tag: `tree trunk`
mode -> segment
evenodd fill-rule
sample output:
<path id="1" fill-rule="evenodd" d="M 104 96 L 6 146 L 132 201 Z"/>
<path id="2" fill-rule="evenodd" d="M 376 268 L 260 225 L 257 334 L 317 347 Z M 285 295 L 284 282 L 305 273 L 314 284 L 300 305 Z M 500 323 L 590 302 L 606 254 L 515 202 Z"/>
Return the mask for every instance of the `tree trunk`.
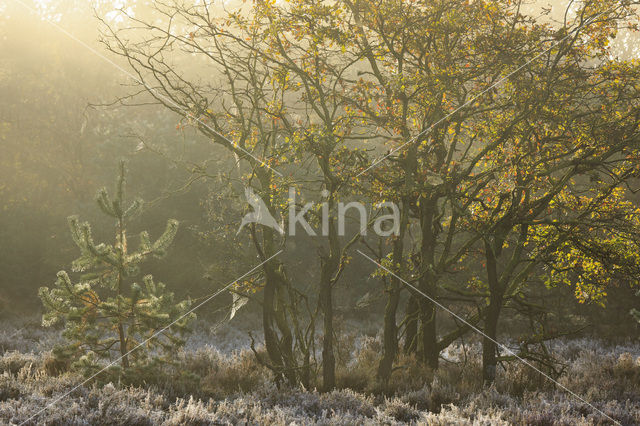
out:
<path id="1" fill-rule="evenodd" d="M 130 364 L 129 363 L 127 345 L 127 341 L 123 324 L 120 321 L 118 324 L 118 329 L 120 345 L 120 349 L 122 365 L 123 368 L 129 368 Z"/>
<path id="2" fill-rule="evenodd" d="M 400 292 L 400 288 L 395 278 L 391 278 L 391 287 L 388 291 L 388 298 L 384 313 L 383 342 L 383 355 L 379 363 L 378 370 L 378 379 L 383 387 L 386 387 L 391 376 L 393 365 L 397 352 L 398 341 L 397 334 L 396 314 L 399 301 Z"/>
<path id="3" fill-rule="evenodd" d="M 391 376 L 393 366 L 398 350 L 398 342 L 396 316 L 402 283 L 396 277 L 390 276 L 390 288 L 388 292 L 388 300 L 385 307 L 383 335 L 383 355 L 379 363 L 377 373 L 380 384 L 384 387 L 386 387 Z M 403 200 L 399 228 L 399 234 L 393 243 L 392 262 L 397 268 L 396 273 L 400 274 L 402 269 L 404 248 L 404 243 L 403 241 L 409 220 L 409 200 L 405 197 Z"/>
<path id="4" fill-rule="evenodd" d="M 485 242 L 485 253 L 488 284 L 490 295 L 489 305 L 487 308 L 484 324 L 483 353 L 483 366 L 482 370 L 484 385 L 490 385 L 495 380 L 497 363 L 496 358 L 497 346 L 495 342 L 497 341 L 497 327 L 503 301 L 503 290 L 500 285 L 497 268 L 497 257 L 501 253 L 502 243 L 501 241 L 491 245 Z"/>
<path id="5" fill-rule="evenodd" d="M 287 309 L 292 308 L 288 298 L 289 294 L 285 281 L 279 269 L 276 273 L 278 278 L 277 281 L 278 285 L 276 289 L 276 301 L 275 318 L 281 337 L 278 343 L 279 348 L 281 353 L 284 366 L 284 375 L 290 384 L 295 385 L 299 385 L 299 367 L 294 349 L 294 336 L 287 315 Z"/>
<path id="6" fill-rule="evenodd" d="M 436 298 L 436 277 L 434 269 L 435 257 L 435 249 L 437 234 L 434 228 L 434 221 L 436 214 L 437 204 L 437 199 L 433 198 L 422 197 L 420 200 L 420 218 L 421 234 L 420 257 L 420 265 L 421 275 L 419 281 L 419 289 L 429 297 L 421 296 L 420 307 L 422 350 L 422 357 L 424 362 L 433 369 L 437 369 L 439 354 L 436 327 L 436 307 L 433 302 Z"/>
<path id="7" fill-rule="evenodd" d="M 281 263 L 274 259 L 262 266 L 265 276 L 265 283 L 263 301 L 263 330 L 267 354 L 271 363 L 270 367 L 275 370 L 278 384 L 283 376 L 290 384 L 294 385 L 298 383 L 298 374 L 295 356 L 293 352 L 293 339 L 286 315 L 286 279 L 281 269 Z M 273 230 L 263 227 L 262 232 L 262 244 L 259 243 L 257 234 L 252 230 L 252 239 L 257 250 L 263 259 L 267 259 L 275 253 L 275 244 Z M 257 172 L 262 188 L 271 188 L 271 179 L 269 173 L 261 168 Z M 270 201 L 270 197 L 264 197 L 263 201 L 273 215 L 273 211 Z M 279 337 L 276 327 L 280 331 L 281 337 Z"/>
<path id="8" fill-rule="evenodd" d="M 426 364 L 434 370 L 438 368 L 439 354 L 436 327 L 436 307 L 432 301 L 424 299 L 421 308 L 421 333 L 422 341 L 423 359 Z"/>
<path id="9" fill-rule="evenodd" d="M 127 368 L 130 366 L 128 357 L 127 340 L 123 323 L 120 315 L 122 314 L 121 301 L 122 288 L 124 283 L 124 260 L 127 253 L 126 238 L 124 221 L 122 214 L 118 217 L 116 235 L 116 247 L 120 249 L 120 256 L 119 254 L 120 265 L 118 270 L 117 283 L 117 292 L 116 296 L 117 302 L 118 324 L 117 328 L 118 330 L 122 367 Z M 121 167 L 125 167 L 122 164 Z"/>
<path id="10" fill-rule="evenodd" d="M 502 297 L 491 297 L 490 305 L 488 307 L 485 322 L 484 332 L 486 336 L 483 339 L 483 353 L 482 357 L 483 367 L 483 381 L 484 385 L 490 385 L 495 380 L 497 363 L 497 346 L 495 342 L 497 341 L 497 327 L 502 304 Z"/>
<path id="11" fill-rule="evenodd" d="M 418 323 L 420 311 L 420 306 L 416 296 L 412 294 L 407 301 L 407 306 L 405 316 L 405 340 L 403 349 L 406 354 L 416 353 L 418 346 Z"/>
<path id="12" fill-rule="evenodd" d="M 329 216 L 328 221 L 328 233 L 329 255 L 321 257 L 321 272 L 320 283 L 319 302 L 323 312 L 323 339 L 322 360 L 323 382 L 323 390 L 328 391 L 335 388 L 335 365 L 334 342 L 333 309 L 332 290 L 340 264 L 341 248 L 340 241 L 333 214 L 335 204 L 333 190 L 332 188 L 328 201 L 327 199 Z M 331 187 L 329 182 L 327 186 Z"/>
<path id="13" fill-rule="evenodd" d="M 273 274 L 265 264 L 264 269 L 266 274 L 263 301 L 263 330 L 265 342 L 265 347 L 270 361 L 273 366 L 281 376 L 284 369 L 284 365 L 278 342 L 277 334 L 274 327 L 275 317 L 275 296 L 277 284 L 272 276 Z"/>
<path id="14" fill-rule="evenodd" d="M 333 325 L 333 311 L 332 296 L 331 281 L 329 277 L 323 277 L 319 297 L 319 301 L 323 311 L 323 337 L 322 360 L 323 388 L 324 392 L 335 388 L 335 359 L 333 345 L 333 338 L 334 334 Z"/>

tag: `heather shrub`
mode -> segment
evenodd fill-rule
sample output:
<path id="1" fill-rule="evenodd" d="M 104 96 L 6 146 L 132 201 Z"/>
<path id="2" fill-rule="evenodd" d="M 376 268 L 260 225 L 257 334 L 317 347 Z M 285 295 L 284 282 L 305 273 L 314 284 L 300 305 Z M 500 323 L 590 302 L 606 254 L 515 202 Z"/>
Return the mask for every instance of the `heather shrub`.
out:
<path id="1" fill-rule="evenodd" d="M 476 393 L 480 391 L 482 387 L 481 372 L 481 347 L 478 345 L 463 346 L 459 345 L 452 345 L 446 353 L 448 361 L 441 362 L 440 368 L 436 371 L 433 386 L 433 391 L 443 396 L 432 399 L 436 400 L 440 400 L 444 403 L 452 402 Z"/>
<path id="2" fill-rule="evenodd" d="M 43 367 L 46 373 L 51 376 L 58 376 L 68 371 L 69 371 L 71 364 L 70 360 L 65 358 L 56 357 L 53 352 L 48 352 L 44 354 Z"/>
<path id="3" fill-rule="evenodd" d="M 376 373 L 380 355 L 382 348 L 379 339 L 371 337 L 364 337 L 361 339 L 356 339 L 352 341 L 353 349 L 346 353 L 351 353 L 351 359 L 344 363 L 337 365 L 336 372 L 336 383 L 339 388 L 351 389 L 357 391 L 372 391 L 376 390 L 377 385 L 375 381 Z"/>
<path id="4" fill-rule="evenodd" d="M 498 390 L 503 393 L 519 397 L 523 397 L 526 392 L 532 392 L 536 391 L 549 390 L 553 389 L 554 385 L 550 380 L 539 372 L 535 370 L 530 366 L 519 362 L 511 362 L 503 368 L 502 373 L 496 381 L 495 385 Z M 555 375 L 544 367 L 532 361 L 528 361 L 549 376 L 553 378 Z"/>
<path id="5" fill-rule="evenodd" d="M 383 392 L 390 395 L 420 389 L 427 383 L 431 382 L 434 376 L 432 371 L 413 356 L 407 356 L 403 354 L 399 354 L 397 362 L 389 382 L 385 388 L 381 389 L 376 377 L 382 347 L 379 338 L 365 337 L 360 339 L 354 339 L 352 343 L 354 347 L 350 352 L 352 357 L 348 362 L 338 366 L 337 371 L 337 383 L 339 388 L 350 389 L 363 392 Z"/>
<path id="6" fill-rule="evenodd" d="M 246 393 L 251 391 L 262 385 L 270 380 L 270 374 L 266 368 L 258 363 L 253 353 L 247 350 L 235 352 L 230 357 L 218 357 L 218 362 L 214 363 L 210 366 L 207 374 L 202 378 L 201 383 L 202 391 L 214 398 L 220 398 L 242 392 Z"/>
<path id="7" fill-rule="evenodd" d="M 614 354 L 600 355 L 592 351 L 586 351 L 568 366 L 566 374 L 559 379 L 561 383 L 571 389 L 576 389 L 586 396 L 588 400 L 612 400 L 640 402 L 640 390 L 637 385 L 640 381 L 640 367 L 630 353 L 623 353 L 617 356 Z"/>
<path id="8" fill-rule="evenodd" d="M 401 353 L 398 358 L 397 366 L 391 376 L 387 390 L 390 393 L 397 394 L 419 389 L 432 382 L 434 378 L 434 374 L 432 370 L 419 361 L 412 355 L 408 356 Z"/>
<path id="9" fill-rule="evenodd" d="M 9 352 L 15 351 L 23 353 L 48 351 L 54 346 L 62 343 L 65 340 L 60 336 L 59 329 L 54 328 L 48 329 L 43 328 L 39 317 L 34 316 L 21 319 L 4 322 L 0 332 L 0 355 Z"/>
<path id="10" fill-rule="evenodd" d="M 382 413 L 400 422 L 407 423 L 412 422 L 416 420 L 420 417 L 420 411 L 416 409 L 416 408 L 405 402 L 396 398 L 390 399 L 392 400 L 385 399 L 385 403 L 383 404 Z"/>
<path id="11" fill-rule="evenodd" d="M 168 362 L 164 360 L 131 367 L 122 375 L 103 373 L 100 379 L 100 383 L 117 382 L 126 385 L 153 389 L 161 393 L 169 400 L 183 399 L 188 397 L 221 399 L 235 395 L 250 392 L 270 382 L 272 378 L 269 371 L 257 362 L 253 353 L 249 350 L 243 350 L 228 354 L 224 354 L 207 345 L 194 351 L 180 351 L 172 361 Z"/>
<path id="12" fill-rule="evenodd" d="M 371 396 L 348 389 L 336 390 L 325 393 L 321 393 L 317 391 L 305 391 L 298 389 L 282 389 L 278 391 L 268 386 L 253 395 L 268 407 L 291 407 L 297 415 L 313 418 L 325 418 L 332 415 L 347 414 L 370 418 L 376 414 L 375 399 Z"/>
<path id="13" fill-rule="evenodd" d="M 0 359 L 0 372 L 6 373 L 14 375 L 16 374 L 25 367 L 37 367 L 41 363 L 41 359 L 37 356 L 33 354 L 23 354 L 16 351 L 12 351 L 4 354 Z"/>
<path id="14" fill-rule="evenodd" d="M 0 402 L 5 401 L 9 399 L 16 399 L 20 398 L 22 394 L 21 389 L 12 377 L 7 375 L 2 375 L 0 378 Z"/>
<path id="15" fill-rule="evenodd" d="M 633 357 L 631 353 L 625 352 L 619 356 L 618 360 L 613 366 L 613 373 L 615 377 L 628 379 L 636 383 L 640 383 L 640 357 Z"/>

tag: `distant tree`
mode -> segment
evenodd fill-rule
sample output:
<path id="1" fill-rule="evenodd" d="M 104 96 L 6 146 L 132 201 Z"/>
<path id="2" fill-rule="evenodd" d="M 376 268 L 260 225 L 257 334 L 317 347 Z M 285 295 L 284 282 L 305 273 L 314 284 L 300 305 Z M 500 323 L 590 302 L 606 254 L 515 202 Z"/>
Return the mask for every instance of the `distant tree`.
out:
<path id="1" fill-rule="evenodd" d="M 79 221 L 77 216 L 69 217 L 69 223 L 73 239 L 82 255 L 72 263 L 72 270 L 81 274 L 77 283 L 73 283 L 66 271 L 60 271 L 53 288 L 41 287 L 39 294 L 45 308 L 42 324 L 49 326 L 62 321 L 65 327 L 64 334 L 70 344 L 56 349 L 56 355 L 62 357 L 80 357 L 79 365 L 91 368 L 96 366 L 96 358 L 110 358 L 116 350 L 120 355 L 121 366 L 125 368 L 144 363 L 152 351 L 156 355 L 165 355 L 184 343 L 179 337 L 195 314 L 191 314 L 181 318 L 190 306 L 190 301 L 175 302 L 173 293 L 166 291 L 164 284 L 154 282 L 151 275 L 144 276 L 141 284 L 134 282 L 127 286 L 127 281 L 140 273 L 139 265 L 150 256 L 163 257 L 174 238 L 178 228 L 178 221 L 169 220 L 165 231 L 159 239 L 152 243 L 147 232 L 141 232 L 138 250 L 129 252 L 126 233 L 126 221 L 140 212 L 144 203 L 138 198 L 125 208 L 125 163 L 121 162 L 117 181 L 115 198 L 111 198 L 105 188 L 98 192 L 97 201 L 103 213 L 116 220 L 116 235 L 114 244 L 94 244 L 90 225 Z M 132 352 L 141 342 L 145 345 Z"/>

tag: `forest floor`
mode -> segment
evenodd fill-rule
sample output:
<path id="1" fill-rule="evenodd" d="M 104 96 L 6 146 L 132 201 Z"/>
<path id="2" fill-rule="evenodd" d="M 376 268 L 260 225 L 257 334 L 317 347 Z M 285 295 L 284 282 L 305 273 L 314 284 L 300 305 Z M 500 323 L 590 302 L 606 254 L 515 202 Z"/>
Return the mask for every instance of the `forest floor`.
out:
<path id="1" fill-rule="evenodd" d="M 576 425 L 613 424 L 599 410 L 624 425 L 640 425 L 640 342 L 611 345 L 590 339 L 561 340 L 551 344 L 552 353 L 562 367 L 558 382 L 588 402 L 582 402 L 522 363 L 512 363 L 499 369 L 497 382 L 491 388 L 482 388 L 480 381 L 480 348 L 476 342 L 454 345 L 444 353 L 440 368 L 434 375 L 410 358 L 401 358 L 387 394 L 376 392 L 373 378 L 381 348 L 376 335 L 345 334 L 340 342 L 338 376 L 339 389 L 329 393 L 298 389 L 276 388 L 268 371 L 257 363 L 249 347 L 248 326 L 227 324 L 217 329 L 201 320 L 169 372 L 142 374 L 138 383 L 91 383 L 80 385 L 84 379 L 74 372 L 59 372 L 51 362 L 51 348 L 60 341 L 59 330 L 43 330 L 36 320 L 0 324 L 0 420 L 1 424 L 112 425 L 251 424 L 321 424 L 325 425 L 366 424 L 489 425 L 510 424 L 545 425 Z"/>

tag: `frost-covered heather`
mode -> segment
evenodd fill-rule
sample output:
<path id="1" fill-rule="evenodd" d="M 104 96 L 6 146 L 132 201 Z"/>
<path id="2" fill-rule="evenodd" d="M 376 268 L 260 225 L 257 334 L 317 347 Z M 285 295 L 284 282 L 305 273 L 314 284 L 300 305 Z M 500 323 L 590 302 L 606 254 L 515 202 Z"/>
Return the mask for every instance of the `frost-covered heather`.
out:
<path id="1" fill-rule="evenodd" d="M 41 326 L 41 321 L 39 316 L 33 316 L 19 320 L 16 319 L 0 323 L 0 354 L 10 351 L 17 351 L 25 353 L 38 353 L 49 350 L 55 345 L 62 342 L 59 330 L 51 329 L 46 329 Z"/>
<path id="2" fill-rule="evenodd" d="M 200 348 L 207 347 L 214 347 L 219 351 L 223 353 L 231 353 L 238 350 L 247 349 L 250 347 L 251 340 L 248 332 L 252 332 L 257 344 L 262 343 L 261 338 L 261 333 L 255 329 L 254 323 L 244 318 L 235 318 L 229 323 L 212 324 L 211 322 L 201 320 L 196 320 L 192 327 L 192 332 L 187 337 L 184 348 L 188 351 L 194 351 Z"/>
<path id="3" fill-rule="evenodd" d="M 372 379 L 380 351 L 380 341 L 372 336 L 364 337 L 343 331 L 341 355 L 343 359 L 338 370 L 338 381 L 342 389 L 323 394 L 314 390 L 278 389 L 272 384 L 269 371 L 260 366 L 249 349 L 248 324 L 238 323 L 235 330 L 230 323 L 217 329 L 202 321 L 171 369 L 141 379 L 134 385 L 94 383 L 81 386 L 28 424 L 90 425 L 95 424 L 177 425 L 186 424 L 320 424 L 327 425 L 359 424 L 498 425 L 502 424 L 557 425 L 610 424 L 586 404 L 555 388 L 539 375 L 521 364 L 512 364 L 501 370 L 494 387 L 483 390 L 479 382 L 479 344 L 455 345 L 449 349 L 439 371 L 433 374 L 409 358 L 401 358 L 391 384 L 393 391 L 385 395 L 371 391 L 376 387 Z M 32 322 L 28 325 L 4 324 L 0 337 L 0 423 L 19 424 L 82 382 L 82 378 L 71 372 L 61 374 L 50 367 L 51 356 L 48 351 L 57 340 L 57 331 L 44 331 Z M 552 346 L 555 356 L 566 365 L 559 381 L 623 424 L 628 425 L 640 424 L 640 344 L 632 343 L 610 347 L 592 339 L 556 341 Z"/>

